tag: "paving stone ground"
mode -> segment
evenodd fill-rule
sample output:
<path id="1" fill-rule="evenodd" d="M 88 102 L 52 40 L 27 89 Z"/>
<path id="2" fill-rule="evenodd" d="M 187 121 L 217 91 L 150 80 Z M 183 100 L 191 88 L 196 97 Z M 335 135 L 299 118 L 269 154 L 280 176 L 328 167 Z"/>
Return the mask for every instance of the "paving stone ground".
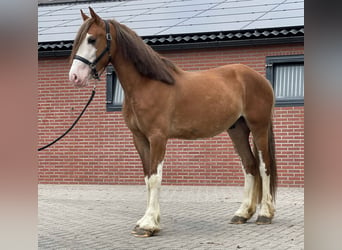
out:
<path id="1" fill-rule="evenodd" d="M 276 215 L 271 225 L 255 225 L 256 215 L 247 223 L 242 225 L 229 224 L 230 219 L 238 208 L 242 199 L 243 187 L 183 186 L 162 186 L 160 203 L 161 207 L 161 219 L 162 231 L 156 236 L 149 238 L 136 238 L 130 234 L 131 229 L 135 226 L 135 222 L 144 215 L 146 204 L 146 195 L 145 186 L 97 185 L 39 185 L 38 214 L 38 249 L 173 249 L 267 249 L 278 250 L 292 249 L 297 250 L 304 249 L 304 190 L 300 188 L 278 188 L 276 207 Z"/>

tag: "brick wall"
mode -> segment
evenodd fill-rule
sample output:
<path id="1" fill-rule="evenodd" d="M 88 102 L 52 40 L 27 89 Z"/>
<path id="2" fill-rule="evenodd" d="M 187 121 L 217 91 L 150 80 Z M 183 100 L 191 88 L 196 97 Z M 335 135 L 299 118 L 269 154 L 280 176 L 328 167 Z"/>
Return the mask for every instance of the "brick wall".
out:
<path id="1" fill-rule="evenodd" d="M 83 117 L 72 131 L 61 141 L 38 154 L 39 183 L 80 184 L 144 184 L 143 173 L 140 161 L 132 142 L 132 137 L 125 125 L 120 112 L 106 112 L 105 103 L 105 84 L 104 77 L 98 85 L 96 96 Z M 163 174 L 163 184 L 192 185 L 243 185 L 243 176 L 239 159 L 234 150 L 230 139 L 225 132 L 213 138 L 204 140 L 188 141 L 173 139 L 168 142 Z M 78 115 L 87 101 L 91 93 L 91 86 L 83 89 L 75 89 L 68 81 L 68 73 L 69 69 L 68 58 L 43 58 L 39 59 L 38 92 L 38 140 L 40 146 L 48 143 L 63 133 L 72 123 Z M 279 181 L 280 186 L 287 186 L 304 187 L 304 107 L 280 107 L 275 109 L 274 119 Z M 227 48 L 163 52 L 163 54 L 175 62 L 185 70 L 199 70 L 231 63 L 245 63 L 265 75 L 265 56 L 300 54 L 304 54 L 304 48 L 302 44 L 296 45 L 248 46 L 237 48 Z"/>

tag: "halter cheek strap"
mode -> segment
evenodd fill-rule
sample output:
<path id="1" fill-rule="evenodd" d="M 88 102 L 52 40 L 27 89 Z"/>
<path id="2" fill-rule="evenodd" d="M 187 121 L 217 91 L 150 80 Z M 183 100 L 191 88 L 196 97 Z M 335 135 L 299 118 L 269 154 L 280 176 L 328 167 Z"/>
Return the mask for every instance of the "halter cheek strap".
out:
<path id="1" fill-rule="evenodd" d="M 107 65 L 111 60 L 111 56 L 110 52 L 112 36 L 111 37 L 109 25 L 108 21 L 105 21 L 104 19 L 105 24 L 106 34 L 106 40 L 107 44 L 106 47 L 96 59 L 92 62 L 91 62 L 87 59 L 78 55 L 75 55 L 74 58 L 75 59 L 80 61 L 88 65 L 91 69 L 91 73 L 93 78 L 99 80 L 99 74 L 97 70 L 96 69 L 96 65 L 102 58 L 106 53 L 108 53 L 109 59 Z"/>

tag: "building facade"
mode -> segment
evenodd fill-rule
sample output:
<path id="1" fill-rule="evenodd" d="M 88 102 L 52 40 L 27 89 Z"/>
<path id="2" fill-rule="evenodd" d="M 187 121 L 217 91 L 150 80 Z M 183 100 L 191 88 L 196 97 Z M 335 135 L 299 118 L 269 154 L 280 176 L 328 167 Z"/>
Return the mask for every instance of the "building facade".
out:
<path id="1" fill-rule="evenodd" d="M 206 69 L 232 63 L 246 64 L 267 77 L 274 88 L 277 101 L 274 111 L 274 128 L 279 181 L 279 186 L 294 187 L 304 187 L 304 26 L 299 26 L 252 29 L 222 32 L 189 33 L 175 36 L 143 36 L 144 40 L 162 55 L 170 59 L 185 70 L 193 71 Z M 110 66 L 97 84 L 97 92 L 93 101 L 75 128 L 64 138 L 54 145 L 38 154 L 38 163 L 39 183 L 70 184 L 144 184 L 142 165 L 133 144 L 132 135 L 123 121 L 120 105 L 122 98 L 119 84 L 114 76 L 115 72 Z M 40 146 L 47 144 L 68 129 L 83 108 L 91 93 L 92 85 L 82 89 L 75 88 L 68 82 L 68 72 L 70 67 L 69 56 L 72 46 L 72 41 L 43 41 L 38 44 L 39 61 L 38 66 L 38 139 Z M 223 133 L 215 137 L 203 140 L 190 141 L 174 139 L 169 140 L 163 169 L 163 184 L 170 185 L 243 185 L 244 181 L 240 160 L 227 133 Z"/>

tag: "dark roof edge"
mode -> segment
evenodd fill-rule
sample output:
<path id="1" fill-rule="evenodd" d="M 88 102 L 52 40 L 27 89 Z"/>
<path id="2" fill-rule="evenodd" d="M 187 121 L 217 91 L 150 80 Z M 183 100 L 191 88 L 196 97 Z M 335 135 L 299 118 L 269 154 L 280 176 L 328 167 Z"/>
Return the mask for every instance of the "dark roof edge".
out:
<path id="1" fill-rule="evenodd" d="M 172 50 L 183 49 L 199 49 L 225 47 L 251 46 L 256 45 L 266 45 L 281 44 L 300 43 L 304 43 L 304 36 L 300 37 L 296 37 L 278 38 L 273 38 L 251 39 L 236 40 L 220 41 L 212 41 L 197 43 L 183 43 L 185 44 L 180 43 L 171 45 L 149 45 L 154 49 L 158 51 Z"/>
<path id="2" fill-rule="evenodd" d="M 156 50 L 163 51 L 167 50 L 188 49 L 196 49 L 218 47 L 228 47 L 239 46 L 258 45 L 296 43 L 304 43 L 304 26 L 297 26 L 293 27 L 274 28 L 266 29 L 261 29 L 237 31 L 221 32 L 198 33 L 190 34 L 183 34 L 160 36 L 150 36 L 142 37 L 145 43 L 146 43 Z M 48 42 L 38 43 L 38 56 L 41 57 L 62 56 L 66 56 L 70 55 L 73 41 L 60 42 Z"/>

